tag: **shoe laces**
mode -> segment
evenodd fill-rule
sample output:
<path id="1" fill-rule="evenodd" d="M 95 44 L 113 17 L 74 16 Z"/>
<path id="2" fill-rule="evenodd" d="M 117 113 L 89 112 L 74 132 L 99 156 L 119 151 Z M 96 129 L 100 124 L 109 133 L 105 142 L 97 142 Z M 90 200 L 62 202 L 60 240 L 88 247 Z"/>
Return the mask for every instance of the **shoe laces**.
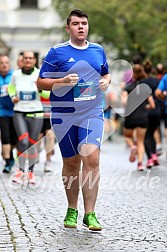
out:
<path id="1" fill-rule="evenodd" d="M 96 223 L 100 224 L 97 219 L 95 213 L 96 212 L 92 212 L 88 214 L 88 218 L 91 223 L 93 222 L 93 223 L 97 222 Z"/>
<path id="2" fill-rule="evenodd" d="M 68 220 L 76 222 L 77 215 L 77 211 L 75 209 L 71 209 L 69 208 L 65 219 L 69 218 L 68 219 Z"/>

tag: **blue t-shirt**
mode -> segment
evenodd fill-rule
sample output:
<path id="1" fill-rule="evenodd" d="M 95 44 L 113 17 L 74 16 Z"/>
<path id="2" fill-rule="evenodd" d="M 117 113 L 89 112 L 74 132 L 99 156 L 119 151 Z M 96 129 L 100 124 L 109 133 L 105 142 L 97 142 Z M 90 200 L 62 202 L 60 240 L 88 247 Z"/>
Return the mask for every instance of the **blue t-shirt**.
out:
<path id="1" fill-rule="evenodd" d="M 101 45 L 94 43 L 87 42 L 86 46 L 82 47 L 78 47 L 72 44 L 71 41 L 67 41 L 67 42 L 57 45 L 51 48 L 45 58 L 39 74 L 40 78 L 61 78 L 71 73 L 75 73 L 79 75 L 79 80 L 77 84 L 73 87 L 63 87 L 52 91 L 50 97 L 53 112 L 66 112 L 74 109 L 81 111 L 88 110 L 94 108 L 102 108 L 102 93 L 99 86 L 99 81 L 101 76 L 103 76 L 109 72 L 105 54 L 103 49 Z"/>
<path id="2" fill-rule="evenodd" d="M 158 89 L 162 91 L 167 91 L 167 75 L 166 73 L 160 81 L 157 88 Z M 166 114 L 167 112 L 167 97 L 165 101 L 166 109 Z"/>
<path id="3" fill-rule="evenodd" d="M 6 76 L 2 76 L 0 73 L 0 116 L 9 116 L 9 117 L 13 116 L 13 103 L 11 101 L 10 97 L 9 97 L 7 88 L 9 83 L 10 83 L 11 77 L 13 73 L 13 72 L 11 69 L 7 74 Z"/>

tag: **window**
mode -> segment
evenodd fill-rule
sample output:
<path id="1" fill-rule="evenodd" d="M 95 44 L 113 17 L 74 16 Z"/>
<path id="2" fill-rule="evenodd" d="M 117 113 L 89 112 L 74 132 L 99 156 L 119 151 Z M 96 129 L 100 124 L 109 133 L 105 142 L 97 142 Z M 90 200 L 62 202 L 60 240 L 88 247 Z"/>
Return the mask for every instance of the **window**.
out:
<path id="1" fill-rule="evenodd" d="M 21 0 L 20 2 L 21 8 L 37 8 L 37 0 Z"/>

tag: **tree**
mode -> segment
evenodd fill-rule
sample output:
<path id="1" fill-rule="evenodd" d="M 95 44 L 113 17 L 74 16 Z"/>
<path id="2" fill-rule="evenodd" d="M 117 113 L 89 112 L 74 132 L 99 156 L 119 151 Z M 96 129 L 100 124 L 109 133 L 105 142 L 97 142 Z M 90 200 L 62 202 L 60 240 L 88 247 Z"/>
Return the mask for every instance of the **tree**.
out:
<path id="1" fill-rule="evenodd" d="M 79 8 L 85 10 L 89 14 L 90 33 L 88 34 L 96 36 L 97 42 L 104 43 L 110 46 L 111 49 L 116 48 L 118 52 L 118 57 L 130 60 L 134 54 L 140 54 L 144 58 L 149 57 L 156 63 L 161 61 L 165 62 L 167 53 L 166 40 L 167 42 L 167 32 L 166 34 L 167 26 L 167 0 L 149 0 L 145 1 L 131 0 L 111 0 L 113 1 L 107 0 L 102 1 L 100 0 L 85 0 L 81 2 L 74 0 L 69 1 L 67 0 L 54 0 L 53 2 L 56 9 L 64 21 L 71 9 Z"/>

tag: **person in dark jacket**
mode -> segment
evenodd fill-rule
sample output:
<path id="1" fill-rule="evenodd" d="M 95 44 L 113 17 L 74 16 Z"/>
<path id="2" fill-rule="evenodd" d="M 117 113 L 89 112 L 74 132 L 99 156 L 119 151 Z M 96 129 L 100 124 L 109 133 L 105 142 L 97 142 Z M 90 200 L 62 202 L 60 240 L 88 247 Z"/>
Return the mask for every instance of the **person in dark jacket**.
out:
<path id="1" fill-rule="evenodd" d="M 6 55 L 0 55 L 0 124 L 1 136 L 2 152 L 2 156 L 5 162 L 5 166 L 4 167 L 3 172 L 8 173 L 9 173 L 11 169 L 14 164 L 13 152 L 13 148 L 16 144 L 16 135 L 15 130 L 13 124 L 13 105 L 10 98 L 8 94 L 8 85 L 11 79 L 12 74 L 13 72 L 10 68 L 10 61 L 8 56 Z"/>

